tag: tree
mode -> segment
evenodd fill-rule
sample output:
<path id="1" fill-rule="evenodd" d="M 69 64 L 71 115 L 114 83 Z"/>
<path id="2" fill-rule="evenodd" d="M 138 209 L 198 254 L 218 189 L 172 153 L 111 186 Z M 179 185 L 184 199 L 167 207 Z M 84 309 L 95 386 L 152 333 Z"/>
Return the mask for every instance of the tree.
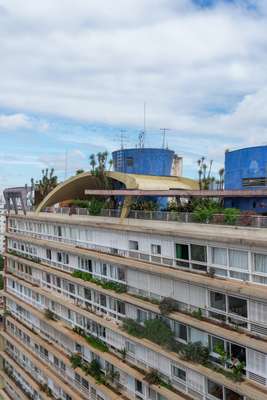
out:
<path id="1" fill-rule="evenodd" d="M 199 189 L 202 190 L 208 190 L 210 186 L 211 183 L 214 182 L 214 178 L 211 175 L 213 160 L 210 160 L 208 165 L 206 162 L 206 161 L 205 157 L 203 157 L 197 161 L 198 167 L 199 167 L 198 171 Z"/>
<path id="2" fill-rule="evenodd" d="M 222 168 L 218 171 L 219 177 L 219 190 L 223 190 L 224 186 L 224 172 L 225 172 L 224 168 Z"/>
<path id="3" fill-rule="evenodd" d="M 76 170 L 76 175 L 78 175 L 85 172 L 83 169 L 80 169 Z"/>
<path id="4" fill-rule="evenodd" d="M 35 205 L 38 205 L 58 184 L 58 177 L 54 175 L 54 168 L 48 169 L 42 170 L 42 178 L 37 181 L 35 183 L 33 178 L 31 179 L 32 185 L 35 191 Z"/>

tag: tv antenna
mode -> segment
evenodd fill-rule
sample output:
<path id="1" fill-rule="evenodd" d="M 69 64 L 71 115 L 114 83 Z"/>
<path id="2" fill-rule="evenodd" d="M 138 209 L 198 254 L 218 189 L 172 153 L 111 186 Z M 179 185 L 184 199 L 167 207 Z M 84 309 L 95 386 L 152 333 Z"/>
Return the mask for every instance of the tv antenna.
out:
<path id="1" fill-rule="evenodd" d="M 126 134 L 125 136 L 126 130 L 122 129 L 120 131 L 120 146 L 122 151 L 124 149 L 124 145 L 126 138 Z"/>
<path id="2" fill-rule="evenodd" d="M 139 135 L 138 139 L 139 137 L 139 148 L 144 148 L 144 136 L 145 132 L 143 130 L 141 131 L 140 131 Z"/>
<path id="3" fill-rule="evenodd" d="M 162 140 L 162 147 L 163 149 L 167 147 L 166 144 L 166 132 L 171 130 L 168 128 L 160 128 L 160 129 L 162 132 L 163 137 Z"/>

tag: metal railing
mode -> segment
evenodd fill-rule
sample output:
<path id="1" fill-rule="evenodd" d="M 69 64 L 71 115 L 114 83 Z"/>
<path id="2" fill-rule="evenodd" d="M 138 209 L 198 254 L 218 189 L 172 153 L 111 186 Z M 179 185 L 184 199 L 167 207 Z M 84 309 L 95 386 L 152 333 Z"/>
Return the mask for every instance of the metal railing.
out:
<path id="1" fill-rule="evenodd" d="M 218 225 L 241 226 L 248 227 L 267 228 L 267 216 L 242 213 L 234 218 L 230 221 L 226 219 L 223 213 L 214 214 L 209 218 L 197 218 L 194 213 L 186 212 L 181 212 L 155 211 L 135 210 L 131 210 L 126 219 L 138 219 L 185 223 L 191 223 L 214 224 Z M 92 216 L 87 208 L 76 208 L 64 207 L 62 208 L 46 208 L 43 212 L 72 216 L 70 215 L 85 216 Z M 105 217 L 118 218 L 121 216 L 121 209 L 102 209 L 99 216 Z"/>

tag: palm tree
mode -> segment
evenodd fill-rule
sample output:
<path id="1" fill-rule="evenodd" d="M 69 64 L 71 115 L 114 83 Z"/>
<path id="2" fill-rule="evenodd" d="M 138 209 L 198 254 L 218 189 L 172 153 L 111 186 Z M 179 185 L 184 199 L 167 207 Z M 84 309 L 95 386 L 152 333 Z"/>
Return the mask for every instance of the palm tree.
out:
<path id="1" fill-rule="evenodd" d="M 218 173 L 219 173 L 219 189 L 222 190 L 223 190 L 224 184 L 224 172 L 225 172 L 224 168 L 221 168 Z"/>
<path id="2" fill-rule="evenodd" d="M 95 154 L 91 154 L 89 158 L 90 162 L 91 170 L 92 174 L 95 170 L 96 162 L 95 158 Z"/>

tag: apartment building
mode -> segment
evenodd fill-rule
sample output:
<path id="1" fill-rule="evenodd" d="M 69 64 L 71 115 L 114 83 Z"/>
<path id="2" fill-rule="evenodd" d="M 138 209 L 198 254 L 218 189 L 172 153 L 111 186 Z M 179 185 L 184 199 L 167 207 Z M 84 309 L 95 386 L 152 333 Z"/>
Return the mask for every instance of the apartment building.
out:
<path id="1" fill-rule="evenodd" d="M 112 218 L 28 212 L 27 215 L 10 213 L 7 219 L 5 281 L 5 321 L 1 336 L 1 371 L 2 389 L 0 393 L 4 399 L 95 399 L 99 400 L 120 399 L 165 400 L 197 399 L 214 400 L 267 400 L 267 270 L 266 229 L 223 226 L 201 224 Z"/>

